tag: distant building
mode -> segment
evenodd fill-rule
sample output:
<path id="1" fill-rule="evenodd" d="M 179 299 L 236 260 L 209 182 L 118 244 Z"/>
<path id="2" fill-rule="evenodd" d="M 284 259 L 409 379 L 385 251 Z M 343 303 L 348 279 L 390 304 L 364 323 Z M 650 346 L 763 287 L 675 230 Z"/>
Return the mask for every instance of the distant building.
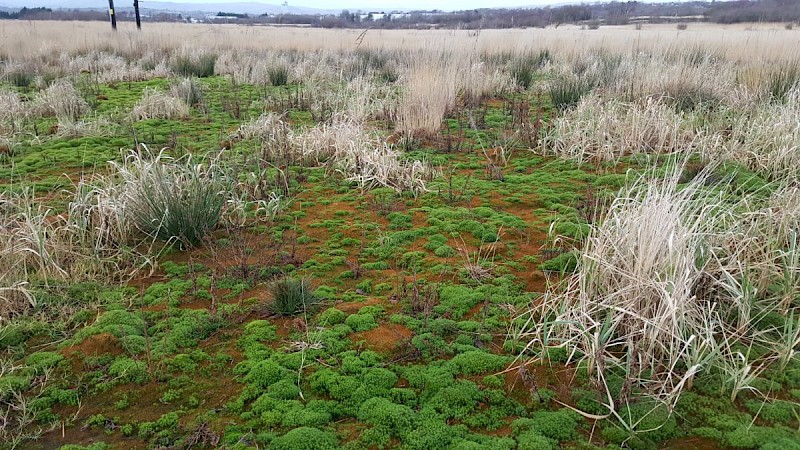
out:
<path id="1" fill-rule="evenodd" d="M 359 17 L 361 21 L 370 21 L 391 20 L 391 15 L 384 12 L 370 12 L 366 14 L 360 14 Z"/>

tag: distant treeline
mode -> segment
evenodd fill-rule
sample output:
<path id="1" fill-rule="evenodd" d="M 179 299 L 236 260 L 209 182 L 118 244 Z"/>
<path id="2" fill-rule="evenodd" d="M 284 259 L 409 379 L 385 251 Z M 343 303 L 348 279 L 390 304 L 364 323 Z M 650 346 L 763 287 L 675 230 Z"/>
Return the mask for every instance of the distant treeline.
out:
<path id="1" fill-rule="evenodd" d="M 46 8 L 41 7 L 31 8 L 24 7 L 18 11 L 10 12 L 0 11 L 0 19 L 26 19 L 39 16 L 44 13 L 52 13 L 52 9 Z"/>
<path id="2" fill-rule="evenodd" d="M 465 28 L 469 29 L 498 28 L 540 27 L 572 23 L 587 23 L 613 25 L 633 23 L 655 23 L 704 21 L 718 23 L 765 22 L 800 22 L 800 0 L 740 0 L 727 2 L 716 2 L 702 1 L 679 3 L 616 2 L 519 9 L 485 9 L 433 14 L 426 12 L 414 12 L 406 14 L 391 14 L 378 20 L 364 20 L 361 15 L 344 10 L 339 16 L 318 18 L 305 17 L 303 23 L 326 27 L 393 28 L 414 28 L 434 26 L 444 28 Z M 273 21 L 285 21 L 289 18 L 277 16 L 268 18 Z M 291 19 L 296 23 L 301 16 L 296 16 Z"/>
<path id="3" fill-rule="evenodd" d="M 747 22 L 783 22 L 788 23 L 800 21 L 800 0 L 739 0 L 722 2 L 700 1 L 680 3 L 650 3 L 634 1 L 517 9 L 482 9 L 453 12 L 427 11 L 374 13 L 346 10 L 337 15 L 290 14 L 250 16 L 246 14 L 219 12 L 216 17 L 247 24 L 268 24 L 301 25 L 329 28 L 455 28 L 474 29 L 558 26 L 562 24 L 617 25 L 633 23 L 655 23 L 704 21 L 725 24 Z M 0 19 L 107 20 L 107 12 L 80 10 L 51 10 L 47 8 L 24 8 L 17 12 L 0 12 Z M 146 17 L 150 21 L 183 21 L 191 19 L 180 14 L 158 13 Z M 118 11 L 118 20 L 132 20 L 132 13 Z M 197 17 L 196 21 L 208 21 L 208 17 Z"/>

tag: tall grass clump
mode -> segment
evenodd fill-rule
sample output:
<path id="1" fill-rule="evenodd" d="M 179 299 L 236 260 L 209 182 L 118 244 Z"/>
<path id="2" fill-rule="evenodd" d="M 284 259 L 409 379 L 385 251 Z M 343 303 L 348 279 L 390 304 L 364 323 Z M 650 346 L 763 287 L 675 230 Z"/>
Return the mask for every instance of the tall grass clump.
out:
<path id="1" fill-rule="evenodd" d="M 267 71 L 269 81 L 272 86 L 284 86 L 288 84 L 289 80 L 289 68 L 285 66 L 281 65 L 275 65 L 277 66 L 270 67 Z"/>
<path id="2" fill-rule="evenodd" d="M 477 105 L 484 99 L 507 92 L 512 88 L 514 83 L 507 73 L 498 68 L 494 68 L 482 62 L 477 61 L 473 61 L 465 70 L 461 71 L 461 94 L 466 105 Z"/>
<path id="3" fill-rule="evenodd" d="M 652 183 L 641 177 L 621 191 L 611 205 L 601 224 L 594 226 L 581 252 L 576 272 L 566 280 L 562 290 L 551 291 L 550 297 L 540 305 L 530 324 L 541 342 L 559 342 L 571 357 L 584 363 L 590 376 L 605 388 L 603 403 L 611 415 L 616 413 L 617 398 L 624 400 L 636 395 L 650 396 L 673 406 L 683 388 L 691 384 L 695 375 L 708 368 L 714 358 L 719 357 L 723 344 L 717 340 L 731 330 L 723 318 L 737 311 L 737 305 L 726 284 L 728 271 L 714 250 L 724 238 L 731 210 L 721 198 L 706 194 L 703 185 L 709 173 L 703 173 L 683 188 L 679 188 L 680 173 L 679 169 Z M 607 381 L 611 375 L 622 376 L 629 381 L 613 390 Z"/>
<path id="4" fill-rule="evenodd" d="M 455 104 L 459 86 L 459 66 L 452 55 L 418 55 L 419 59 L 413 63 L 408 79 L 404 87 L 404 92 L 398 107 L 398 116 L 397 129 L 402 132 L 425 136 L 431 136 L 437 133 L 446 114 L 451 111 Z"/>
<path id="5" fill-rule="evenodd" d="M 800 65 L 794 64 L 783 64 L 770 72 L 766 80 L 766 92 L 770 99 L 777 102 L 781 102 L 789 100 L 789 95 L 796 87 L 800 86 Z"/>
<path id="6" fill-rule="evenodd" d="M 280 130 L 282 134 L 285 130 L 288 132 L 287 124 L 282 119 L 282 117 L 274 113 L 264 113 L 258 117 L 240 125 L 236 132 L 231 137 L 235 139 L 242 139 L 265 138 L 273 135 Z"/>
<path id="7" fill-rule="evenodd" d="M 217 55 L 210 53 L 203 53 L 184 51 L 177 55 L 174 59 L 172 66 L 173 71 L 178 75 L 185 77 L 196 77 L 201 78 L 213 76 L 215 72 L 215 66 L 217 59 Z"/>
<path id="8" fill-rule="evenodd" d="M 163 119 L 176 119 L 188 117 L 190 112 L 189 105 L 182 99 L 174 96 L 168 93 L 151 88 L 146 88 L 140 100 L 132 109 L 131 115 L 134 120 Z"/>
<path id="9" fill-rule="evenodd" d="M 313 128 L 304 134 L 295 136 L 295 144 L 302 153 L 305 159 L 312 160 L 334 172 L 341 174 L 346 179 L 357 184 L 363 190 L 369 190 L 381 187 L 391 188 L 397 192 L 405 192 L 415 196 L 427 191 L 426 183 L 436 175 L 436 171 L 423 161 L 405 159 L 402 154 L 364 129 L 363 124 L 347 120 L 340 120 L 328 125 L 321 125 Z"/>
<path id="10" fill-rule="evenodd" d="M 28 111 L 20 97 L 16 92 L 0 90 L 0 132 L 13 132 L 19 128 L 21 120 L 26 117 Z"/>
<path id="11" fill-rule="evenodd" d="M 0 194 L 0 301 L 0 323 L 16 315 L 23 314 L 37 303 L 33 286 L 48 287 L 51 283 L 93 281 L 121 282 L 128 279 L 155 262 L 149 255 L 150 248 L 132 234 L 116 196 L 104 183 L 86 182 L 80 184 L 65 214 L 60 214 L 42 205 L 29 188 L 17 193 Z"/>
<path id="12" fill-rule="evenodd" d="M 548 49 L 543 49 L 538 52 L 526 52 L 521 55 L 517 56 L 512 59 L 509 72 L 511 77 L 519 88 L 526 90 L 531 86 L 534 79 L 536 71 L 540 69 L 551 61 L 552 57 Z"/>
<path id="13" fill-rule="evenodd" d="M 204 164 L 196 164 L 190 156 L 179 159 L 173 159 L 161 153 L 153 155 L 143 145 L 144 151 L 130 153 L 122 163 L 112 163 L 122 183 L 119 200 L 127 218 L 142 232 L 168 242 L 176 241 L 185 247 L 195 246 L 218 224 L 224 207 L 227 182 L 216 161 L 211 160 Z"/>
<path id="14" fill-rule="evenodd" d="M 349 81 L 346 87 L 341 92 L 343 99 L 328 102 L 333 105 L 339 105 L 336 113 L 343 115 L 356 122 L 363 123 L 373 119 L 385 120 L 391 123 L 395 120 L 398 102 L 392 88 L 384 84 L 377 83 L 368 78 L 356 78 Z"/>
<path id="15" fill-rule="evenodd" d="M 59 122 L 74 122 L 84 115 L 89 112 L 90 108 L 87 102 L 83 99 L 70 81 L 63 79 L 55 82 L 37 96 L 35 100 L 35 107 L 41 116 L 55 116 Z"/>
<path id="16" fill-rule="evenodd" d="M 740 115 L 735 118 L 730 136 L 724 147 L 723 157 L 741 164 L 771 180 L 797 179 L 800 175 L 800 85 L 786 94 L 786 101 L 775 103 L 761 103 L 753 113 Z"/>
<path id="17" fill-rule="evenodd" d="M 195 78 L 186 78 L 170 86 L 170 95 L 177 99 L 183 100 L 188 106 L 202 105 L 204 102 L 204 94 L 202 85 Z"/>
<path id="18" fill-rule="evenodd" d="M 310 309 L 319 303 L 321 299 L 315 295 L 310 281 L 305 278 L 297 278 L 288 277 L 272 282 L 269 286 L 273 299 L 272 303 L 269 307 L 270 311 L 277 315 L 288 316 L 296 315 Z"/>
<path id="19" fill-rule="evenodd" d="M 591 95 L 584 98 L 573 108 L 569 109 L 562 115 L 554 120 L 550 129 L 544 139 L 542 148 L 546 152 L 581 163 L 588 162 L 616 162 L 623 156 L 643 153 L 648 154 L 689 153 L 698 146 L 698 133 L 691 119 L 678 112 L 658 99 L 651 98 L 641 103 L 627 103 L 612 99 L 605 100 L 596 95 Z"/>
<path id="20" fill-rule="evenodd" d="M 532 84 L 534 77 L 535 70 L 529 65 L 525 64 L 521 62 L 518 62 L 512 67 L 511 72 L 511 76 L 517 86 L 526 91 Z"/>
<path id="21" fill-rule="evenodd" d="M 17 87 L 25 89 L 30 87 L 33 82 L 35 77 L 33 72 L 25 67 L 16 67 L 6 72 L 5 77 L 9 83 Z"/>
<path id="22" fill-rule="evenodd" d="M 593 86 L 591 82 L 584 78 L 568 76 L 569 77 L 561 77 L 551 82 L 548 87 L 548 92 L 552 105 L 561 111 L 563 111 L 574 106 L 587 94 L 591 91 Z"/>
<path id="23" fill-rule="evenodd" d="M 743 389 L 758 392 L 753 383 L 757 376 L 777 361 L 786 361 L 797 356 L 792 349 L 798 337 L 793 320 L 777 326 L 769 322 L 776 312 L 796 317 L 800 305 L 795 297 L 787 302 L 775 286 L 783 276 L 791 278 L 788 291 L 794 293 L 798 281 L 797 258 L 785 263 L 796 252 L 797 232 L 790 229 L 783 239 L 775 230 L 781 220 L 770 217 L 771 203 L 760 206 L 756 195 L 733 200 L 728 194 L 734 187 L 734 176 L 718 177 L 716 167 L 708 166 L 684 184 L 685 163 L 669 164 L 663 176 L 655 169 L 637 177 L 620 191 L 599 222 L 594 224 L 580 253 L 576 270 L 561 283 L 549 287 L 546 298 L 533 307 L 528 318 L 529 350 L 536 351 L 549 347 L 564 347 L 571 361 L 584 368 L 602 392 L 601 405 L 607 416 L 633 433 L 640 424 L 624 414 L 626 405 L 644 401 L 670 414 L 683 392 L 700 380 L 712 381 L 730 394 L 732 402 Z M 758 266 L 772 268 L 763 291 L 752 276 Z M 783 192 L 780 202 L 786 204 L 785 196 L 794 192 Z"/>

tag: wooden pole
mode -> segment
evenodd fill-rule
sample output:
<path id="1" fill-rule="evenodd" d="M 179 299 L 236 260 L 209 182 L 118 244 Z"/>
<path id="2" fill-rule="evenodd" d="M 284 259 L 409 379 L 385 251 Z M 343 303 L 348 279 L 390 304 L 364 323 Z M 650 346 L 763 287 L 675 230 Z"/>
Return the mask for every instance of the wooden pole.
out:
<path id="1" fill-rule="evenodd" d="M 138 30 L 141 30 L 141 23 L 139 7 L 139 2 L 138 0 L 134 0 L 133 3 L 134 8 L 135 12 L 136 26 Z"/>
<path id="2" fill-rule="evenodd" d="M 116 20 L 114 5 L 113 0 L 109 0 L 109 12 L 111 21 L 112 31 L 116 31 L 117 27 Z"/>

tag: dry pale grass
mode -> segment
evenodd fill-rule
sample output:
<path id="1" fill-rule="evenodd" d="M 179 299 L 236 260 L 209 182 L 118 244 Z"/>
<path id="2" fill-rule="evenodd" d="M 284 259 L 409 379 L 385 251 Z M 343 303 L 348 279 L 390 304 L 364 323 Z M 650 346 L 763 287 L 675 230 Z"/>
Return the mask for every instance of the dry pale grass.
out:
<path id="1" fill-rule="evenodd" d="M 363 191 L 385 186 L 399 192 L 406 192 L 416 196 L 427 190 L 426 183 L 435 176 L 436 171 L 422 161 L 405 160 L 400 153 L 356 122 L 347 120 L 341 120 L 328 124 L 324 124 L 313 128 L 302 134 L 295 137 L 295 145 L 306 159 L 313 160 L 344 176 L 347 180 L 355 182 Z"/>
<path id="2" fill-rule="evenodd" d="M 163 119 L 176 119 L 188 117 L 190 110 L 189 105 L 183 100 L 165 92 L 150 88 L 147 88 L 143 93 L 142 98 L 132 109 L 131 116 L 134 120 Z"/>
<path id="3" fill-rule="evenodd" d="M 69 138 L 72 137 L 101 136 L 109 136 L 113 135 L 114 129 L 114 125 L 107 119 L 103 117 L 99 117 L 91 120 L 81 120 L 70 122 L 59 122 L 58 128 L 56 132 L 56 136 Z"/>
<path id="4" fill-rule="evenodd" d="M 479 61 L 475 60 L 470 63 L 466 69 L 461 72 L 461 93 L 466 104 L 471 105 L 477 104 L 482 100 L 495 96 L 509 92 L 515 84 L 508 72 Z"/>
<path id="5" fill-rule="evenodd" d="M 442 53 L 438 54 L 434 53 L 426 55 L 418 55 L 412 63 L 408 79 L 404 86 L 404 92 L 399 104 L 397 130 L 408 134 L 429 135 L 435 135 L 439 131 L 442 121 L 446 114 L 452 110 L 455 105 L 459 87 L 460 70 L 461 66 L 455 55 Z"/>
<path id="6" fill-rule="evenodd" d="M 621 190 L 601 221 L 594 226 L 580 253 L 577 271 L 547 293 L 546 301 L 536 303 L 528 322 L 530 346 L 564 346 L 572 359 L 584 362 L 590 374 L 606 392 L 601 402 L 608 410 L 608 415 L 634 431 L 638 425 L 620 414 L 620 407 L 643 395 L 672 409 L 683 391 L 691 386 L 696 377 L 709 372 L 722 374 L 733 400 L 741 390 L 752 389 L 751 380 L 773 361 L 786 354 L 784 342 L 794 342 L 777 329 L 771 329 L 772 336 L 752 325 L 779 308 L 783 299 L 780 294 L 757 291 L 748 280 L 750 264 L 771 265 L 782 276 L 797 276 L 797 266 L 780 271 L 778 259 L 797 258 L 797 253 L 752 253 L 752 248 L 772 239 L 773 233 L 767 228 L 742 227 L 748 217 L 749 199 L 733 204 L 721 191 L 708 189 L 714 167 L 708 167 L 684 186 L 681 164 L 661 178 L 646 173 Z M 776 350 L 754 362 L 741 352 L 754 343 Z M 625 383 L 612 389 L 607 377 L 612 373 L 624 374 Z M 718 187 L 728 182 L 716 180 Z M 797 284 L 789 284 L 790 293 Z"/>
<path id="7" fill-rule="evenodd" d="M 800 85 L 789 93 L 785 102 L 763 102 L 750 114 L 739 114 L 733 124 L 730 138 L 723 149 L 723 157 L 741 163 L 773 180 L 796 179 L 800 176 Z"/>
<path id="8" fill-rule="evenodd" d="M 663 96 L 688 106 L 702 102 L 733 101 L 737 99 L 737 64 L 723 59 L 709 50 L 699 47 L 687 47 L 654 54 L 641 52 L 630 54 L 613 53 L 604 48 L 591 50 L 564 58 L 561 63 L 551 66 L 551 70 L 562 75 L 576 75 L 598 86 L 605 96 L 631 101 L 653 96 Z"/>
<path id="9" fill-rule="evenodd" d="M 230 75 L 234 81 L 241 83 L 247 83 L 259 86 L 270 85 L 269 71 L 278 68 L 288 68 L 290 76 L 287 81 L 290 83 L 299 80 L 327 79 L 331 74 L 330 67 L 322 63 L 320 55 L 310 54 L 289 55 L 285 52 L 269 50 L 259 52 L 251 51 L 228 50 L 221 53 L 215 64 L 215 73 L 222 75 Z M 304 72 L 299 78 L 296 74 L 296 67 L 305 67 L 307 59 L 317 61 L 317 73 L 325 73 L 326 76 L 318 77 Z"/>
<path id="10" fill-rule="evenodd" d="M 67 123 L 76 121 L 84 115 L 89 112 L 90 108 L 87 102 L 83 99 L 70 81 L 66 79 L 62 79 L 55 82 L 46 89 L 38 94 L 35 99 L 33 108 L 42 116 L 54 116 L 58 119 L 59 123 Z"/>
<path id="11" fill-rule="evenodd" d="M 603 27 L 598 30 L 584 30 L 568 25 L 543 29 L 484 30 L 477 36 L 467 30 L 368 30 L 360 48 L 373 49 L 400 50 L 443 47 L 489 53 L 507 50 L 520 52 L 532 49 L 547 48 L 559 53 L 580 53 L 591 47 L 601 47 L 616 53 L 629 54 L 643 51 L 659 54 L 676 48 L 703 47 L 723 57 L 740 62 L 777 61 L 796 58 L 800 42 L 800 36 L 792 30 L 786 30 L 778 24 L 741 24 L 733 25 L 695 24 L 688 31 L 676 32 L 673 24 L 649 25 L 637 31 L 633 25 Z M 47 58 L 65 51 L 71 54 L 87 53 L 97 49 L 112 48 L 116 53 L 140 58 L 146 52 L 159 49 L 176 50 L 188 43 L 198 48 L 216 51 L 273 49 L 303 51 L 328 50 L 353 50 L 361 30 L 342 30 L 277 27 L 249 27 L 233 25 L 162 23 L 146 24 L 141 33 L 122 25 L 118 33 L 111 35 L 105 22 L 87 22 L 7 21 L 2 24 L 2 44 L 12 59 L 22 59 L 30 55 Z"/>
<path id="12" fill-rule="evenodd" d="M 73 75 L 83 74 L 91 74 L 95 80 L 101 83 L 124 82 L 141 81 L 161 77 L 167 77 L 171 74 L 163 54 L 159 55 L 161 59 L 154 59 L 149 55 L 150 59 L 137 61 L 130 61 L 118 55 L 108 53 L 104 51 L 93 51 L 86 54 L 71 55 L 63 52 L 60 56 L 59 65 Z"/>
<path id="13" fill-rule="evenodd" d="M 24 119 L 28 112 L 27 109 L 16 92 L 2 90 L 0 93 L 0 132 L 13 132 L 19 127 L 19 123 Z"/>
<path id="14" fill-rule="evenodd" d="M 692 125 L 692 121 L 658 99 L 651 98 L 641 103 L 629 103 L 611 99 L 605 100 L 593 94 L 582 99 L 577 106 L 554 120 L 551 129 L 543 141 L 542 149 L 547 153 L 582 163 L 587 162 L 615 162 L 624 156 L 641 153 L 657 154 L 674 153 L 691 153 L 694 149 L 697 132 Z"/>
<path id="15" fill-rule="evenodd" d="M 231 137 L 236 140 L 259 138 L 267 139 L 276 134 L 278 129 L 283 129 L 287 126 L 280 116 L 274 113 L 265 113 L 260 116 L 242 124 Z"/>

